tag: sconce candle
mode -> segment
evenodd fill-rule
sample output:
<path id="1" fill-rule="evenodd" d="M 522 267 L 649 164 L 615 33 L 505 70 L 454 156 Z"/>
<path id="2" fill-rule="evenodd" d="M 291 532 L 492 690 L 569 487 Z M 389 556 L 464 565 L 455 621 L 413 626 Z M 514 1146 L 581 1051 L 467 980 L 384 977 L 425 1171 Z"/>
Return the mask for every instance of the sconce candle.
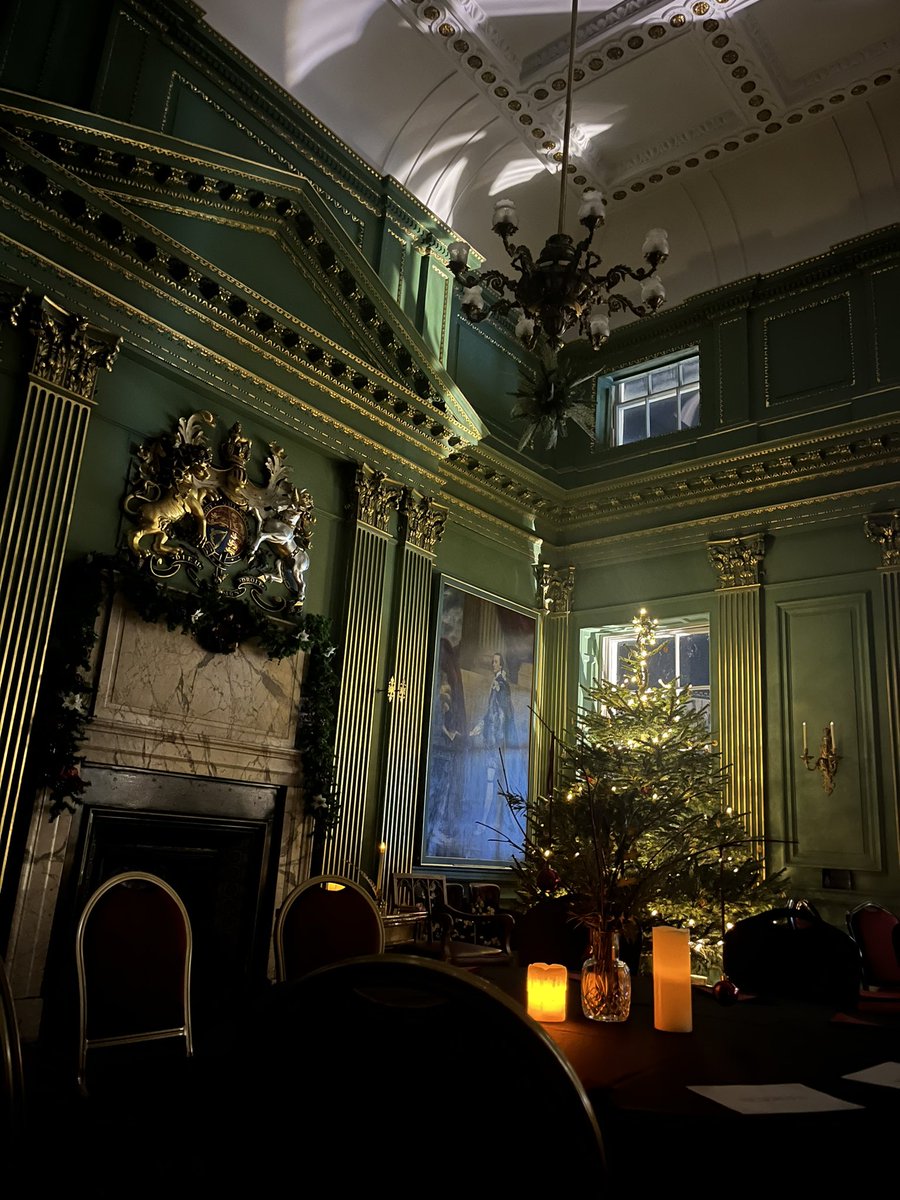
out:
<path id="1" fill-rule="evenodd" d="M 527 1012 L 532 1018 L 542 1022 L 560 1022 L 566 1019 L 568 971 L 563 964 L 532 963 L 527 968 Z"/>
<path id="2" fill-rule="evenodd" d="M 662 926 L 652 928 L 653 979 L 654 1001 L 654 1027 L 658 1030 L 673 1032 L 692 1032 L 692 994 L 691 987 L 689 930 Z"/>

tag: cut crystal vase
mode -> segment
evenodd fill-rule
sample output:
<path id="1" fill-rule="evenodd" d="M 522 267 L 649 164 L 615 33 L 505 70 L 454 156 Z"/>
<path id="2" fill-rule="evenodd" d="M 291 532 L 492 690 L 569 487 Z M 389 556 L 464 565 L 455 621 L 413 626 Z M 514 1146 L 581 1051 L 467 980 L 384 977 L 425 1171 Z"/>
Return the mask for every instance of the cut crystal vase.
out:
<path id="1" fill-rule="evenodd" d="M 582 1009 L 585 1016 L 592 1020 L 607 1022 L 623 1022 L 629 1018 L 631 1000 L 631 974 L 628 966 L 619 956 L 619 935 L 615 932 L 592 929 L 590 937 L 590 954 L 582 965 L 581 984 Z"/>

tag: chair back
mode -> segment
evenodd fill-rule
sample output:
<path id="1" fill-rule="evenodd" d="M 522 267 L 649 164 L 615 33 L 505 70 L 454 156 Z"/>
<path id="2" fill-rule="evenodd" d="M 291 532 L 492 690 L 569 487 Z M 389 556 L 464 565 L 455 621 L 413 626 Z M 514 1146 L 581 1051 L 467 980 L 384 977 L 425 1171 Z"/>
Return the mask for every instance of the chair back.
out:
<path id="1" fill-rule="evenodd" d="M 436 875 L 424 875 L 396 872 L 392 875 L 391 888 L 392 906 L 395 911 L 408 911 L 419 910 L 427 915 L 427 939 L 440 941 L 443 935 L 443 927 L 437 915 L 448 908 L 447 877 Z"/>
<path id="2" fill-rule="evenodd" d="M 868 988 L 900 988 L 900 958 L 897 953 L 900 946 L 900 918 L 885 907 L 874 903 L 863 903 L 846 914 L 847 928 L 857 947 L 860 955 L 863 985 Z"/>
<path id="3" fill-rule="evenodd" d="M 234 1091 L 250 1098 L 268 1094 L 284 1079 L 304 1079 L 288 1106 L 268 1105 L 257 1116 L 260 1137 L 281 1145 L 300 1128 L 312 1145 L 333 1141 L 336 1128 L 351 1136 L 352 1153 L 341 1154 L 342 1190 L 371 1189 L 372 1164 L 385 1163 L 396 1178 L 432 1180 L 440 1196 L 451 1178 L 458 1186 L 471 1177 L 485 1194 L 534 1195 L 584 1191 L 585 1180 L 601 1195 L 606 1167 L 601 1135 L 590 1101 L 572 1067 L 545 1030 L 493 984 L 456 967 L 407 955 L 367 956 L 330 965 L 273 991 L 245 1060 L 248 1074 L 233 1081 Z M 491 1097 L 483 1109 L 473 1106 L 473 1091 Z"/>
<path id="4" fill-rule="evenodd" d="M 378 908 L 371 896 L 353 880 L 339 875 L 319 875 L 305 881 L 294 888 L 286 898 L 277 915 L 274 934 L 276 975 L 279 982 L 296 979 L 326 964 L 357 955 L 380 954 L 384 948 L 384 928 Z"/>
<path id="5" fill-rule="evenodd" d="M 190 993 L 192 938 L 190 919 L 182 901 L 173 888 L 161 878 L 145 872 L 134 871 L 117 874 L 97 888 L 84 907 L 76 932 L 76 961 L 78 977 L 80 1021 L 78 1076 L 84 1090 L 87 1049 L 170 1038 L 183 1038 L 188 1056 L 193 1053 Z"/>
<path id="6" fill-rule="evenodd" d="M 822 920 L 813 910 L 783 907 L 772 909 L 740 920 L 724 935 L 723 966 L 726 975 L 740 990 L 752 994 L 775 995 L 832 1005 L 838 1008 L 854 1008 L 858 1000 L 860 981 L 859 955 L 849 935 Z"/>
<path id="7" fill-rule="evenodd" d="M 21 1043 L 14 1003 L 4 963 L 0 958 L 0 1090 L 0 1150 L 4 1155 L 4 1162 L 10 1163 L 23 1134 L 25 1123 L 25 1090 Z"/>

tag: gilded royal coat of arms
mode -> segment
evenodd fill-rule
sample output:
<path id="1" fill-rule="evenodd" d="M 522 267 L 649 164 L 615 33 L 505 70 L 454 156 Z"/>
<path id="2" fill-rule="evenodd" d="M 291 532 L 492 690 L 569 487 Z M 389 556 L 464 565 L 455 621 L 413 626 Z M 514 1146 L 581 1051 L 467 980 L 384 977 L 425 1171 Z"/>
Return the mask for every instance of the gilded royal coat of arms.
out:
<path id="1" fill-rule="evenodd" d="M 235 596 L 247 594 L 269 613 L 301 610 L 305 596 L 310 544 L 315 518 L 312 496 L 292 483 L 283 448 L 271 442 L 265 462 L 266 482 L 254 483 L 247 472 L 253 445 L 236 422 L 221 441 L 217 463 L 206 434 L 217 422 L 210 412 L 202 411 L 180 419 L 175 430 L 141 444 L 136 451 L 136 478 L 122 504 L 134 524 L 125 538 L 131 553 L 160 578 L 170 578 L 183 568 L 197 585 L 208 563 L 216 585 Z"/>

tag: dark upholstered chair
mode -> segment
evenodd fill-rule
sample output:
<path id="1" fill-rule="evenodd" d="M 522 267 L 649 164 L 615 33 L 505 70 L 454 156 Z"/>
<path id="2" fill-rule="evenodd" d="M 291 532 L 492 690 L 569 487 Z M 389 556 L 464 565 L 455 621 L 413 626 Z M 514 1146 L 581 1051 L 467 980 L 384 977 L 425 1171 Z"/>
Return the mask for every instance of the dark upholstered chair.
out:
<path id="1" fill-rule="evenodd" d="M 12 995 L 4 963 L 0 958 L 0 1107 L 0 1151 L 8 1168 L 15 1161 L 25 1127 L 25 1089 L 20 1034 Z M 19 1161 L 17 1165 L 24 1168 L 24 1161 Z"/>
<path id="2" fill-rule="evenodd" d="M 891 991 L 893 998 L 900 998 L 900 918 L 885 907 L 871 902 L 859 905 L 846 914 L 847 928 L 859 951 L 863 990 Z"/>
<path id="3" fill-rule="evenodd" d="M 352 956 L 381 953 L 384 948 L 384 929 L 380 913 L 374 901 L 362 887 L 349 878 L 337 875 L 320 875 L 308 879 L 293 889 L 283 902 L 276 919 L 274 941 L 277 981 L 282 982 L 297 978 L 328 963 Z"/>
<path id="4" fill-rule="evenodd" d="M 303 1146 L 332 1148 L 335 1158 L 331 1165 L 341 1193 L 371 1192 L 378 1173 L 390 1193 L 410 1181 L 434 1196 L 447 1196 L 457 1185 L 462 1161 L 478 1174 L 478 1190 L 487 1195 L 528 1196 L 603 1193 L 607 1167 L 594 1111 L 576 1074 L 547 1032 L 516 1003 L 487 981 L 450 965 L 402 955 L 385 954 L 346 960 L 272 989 L 220 1103 L 246 1145 L 291 1146 L 301 1130 Z M 243 1155 L 254 1193 L 297 1178 L 289 1155 Z M 491 1095 L 490 1114 L 473 1113 L 473 1097 Z M 286 1081 L 292 1081 L 289 1103 L 262 1102 L 283 1090 Z"/>
<path id="5" fill-rule="evenodd" d="M 192 950 L 191 922 L 182 900 L 168 883 L 155 875 L 134 871 L 115 875 L 94 891 L 81 914 L 76 933 L 76 961 L 78 976 L 80 1018 L 78 1060 L 78 1083 L 84 1091 L 87 1050 L 173 1038 L 183 1039 L 187 1056 L 193 1055 L 190 990 Z"/>
<path id="6" fill-rule="evenodd" d="M 821 920 L 813 909 L 796 906 L 772 909 L 740 920 L 724 935 L 723 966 L 726 975 L 742 992 L 764 995 L 778 995 L 825 1004 L 846 1010 L 855 1008 L 858 1000 L 860 981 L 859 955 L 852 939 L 842 930 Z"/>
<path id="7" fill-rule="evenodd" d="M 395 872 L 392 878 L 392 904 L 395 911 L 421 911 L 426 915 L 421 936 L 414 942 L 397 948 L 403 953 L 431 958 L 469 969 L 512 962 L 511 939 L 515 921 L 511 914 L 460 911 L 448 903 L 446 877 Z"/>

